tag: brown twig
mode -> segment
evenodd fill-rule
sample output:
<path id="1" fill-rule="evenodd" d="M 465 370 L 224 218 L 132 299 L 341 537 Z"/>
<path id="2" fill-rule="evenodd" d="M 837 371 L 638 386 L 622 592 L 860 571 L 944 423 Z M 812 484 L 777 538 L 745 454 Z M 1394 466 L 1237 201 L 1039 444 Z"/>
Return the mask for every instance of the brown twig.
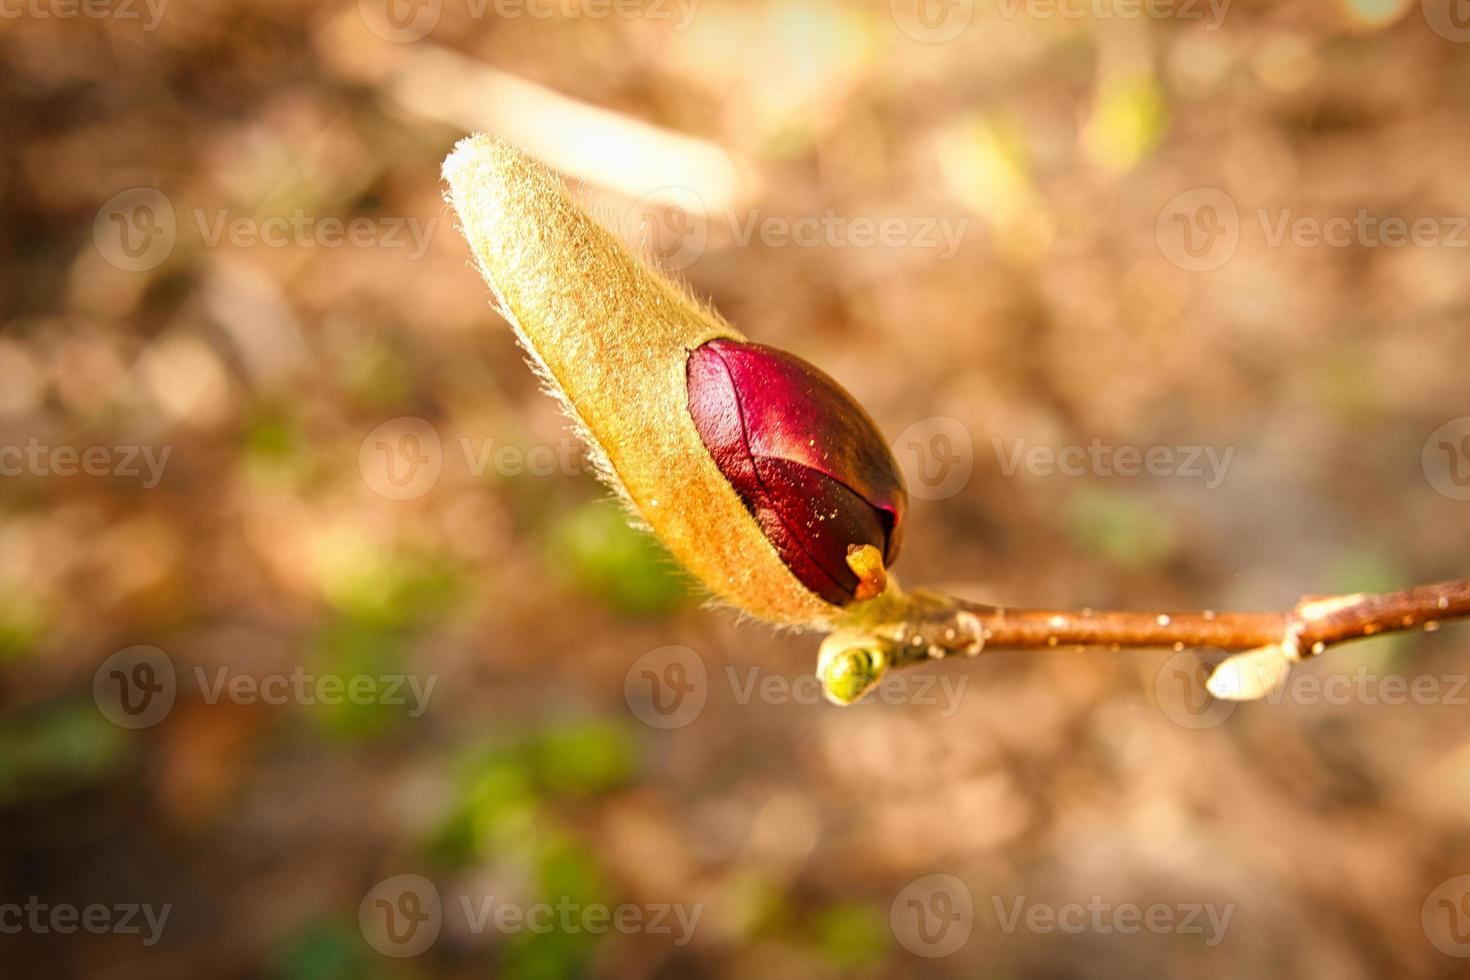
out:
<path id="1" fill-rule="evenodd" d="M 1415 628 L 1433 631 L 1446 621 L 1470 617 L 1470 578 L 1385 593 L 1305 598 L 1289 611 L 1264 613 L 1152 613 L 1120 611 L 1017 609 L 982 604 L 950 596 L 922 592 L 904 597 L 902 615 L 890 623 L 836 633 L 824 647 L 821 674 L 832 698 L 847 704 L 879 679 L 884 670 L 956 654 L 973 656 L 985 651 L 1091 648 L 1120 649 L 1209 647 L 1231 652 L 1277 647 L 1288 661 L 1316 655 L 1337 643 Z"/>
<path id="2" fill-rule="evenodd" d="M 979 638 L 985 650 L 1010 650 L 1063 646 L 1138 648 L 1210 646 L 1227 651 L 1242 651 L 1281 642 L 1293 634 L 1305 655 L 1319 653 L 1327 647 L 1350 640 L 1415 628 L 1433 629 L 1446 620 L 1470 616 L 1470 579 L 1422 586 L 1389 593 L 1307 598 L 1289 611 L 1272 613 L 1153 613 L 1010 609 L 954 599 L 950 608 L 918 621 L 921 644 L 949 652 L 968 652 Z"/>

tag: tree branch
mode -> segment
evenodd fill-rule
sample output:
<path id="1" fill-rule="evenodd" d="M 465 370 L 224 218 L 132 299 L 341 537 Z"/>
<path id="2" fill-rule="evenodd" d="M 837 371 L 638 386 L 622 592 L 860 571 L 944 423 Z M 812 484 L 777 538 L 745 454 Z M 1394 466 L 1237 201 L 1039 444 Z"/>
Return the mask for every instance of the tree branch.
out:
<path id="1" fill-rule="evenodd" d="M 901 614 L 886 622 L 840 630 L 824 642 L 818 670 L 831 700 L 850 704 L 877 683 L 886 670 L 955 654 L 974 656 L 983 651 L 1034 650 L 1063 647 L 1120 649 L 1210 647 L 1228 651 L 1277 651 L 1284 665 L 1323 652 L 1329 647 L 1352 640 L 1411 629 L 1435 630 L 1445 622 L 1470 616 L 1470 579 L 1421 586 L 1387 593 L 1305 598 L 1289 611 L 1265 613 L 1153 613 L 1120 611 L 1017 609 L 982 604 L 933 593 L 917 593 L 899 599 Z"/>

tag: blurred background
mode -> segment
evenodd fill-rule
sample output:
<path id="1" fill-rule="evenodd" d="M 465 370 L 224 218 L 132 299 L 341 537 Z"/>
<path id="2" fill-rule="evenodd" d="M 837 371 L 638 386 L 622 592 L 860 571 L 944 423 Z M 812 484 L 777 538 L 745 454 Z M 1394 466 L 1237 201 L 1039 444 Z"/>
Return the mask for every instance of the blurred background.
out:
<path id="1" fill-rule="evenodd" d="M 1198 685 L 1209 652 L 1005 654 L 891 677 L 871 703 L 843 710 L 822 702 L 812 675 L 818 637 L 780 634 L 709 607 L 653 542 L 626 528 L 496 314 L 441 198 L 438 164 L 468 131 L 501 133 L 550 164 L 599 217 L 681 276 L 749 336 L 812 359 L 854 392 L 893 439 L 916 500 L 899 576 L 995 603 L 1144 608 L 1282 608 L 1301 596 L 1464 576 L 1470 535 L 1470 182 L 1470 12 L 1455 0 L 1057 0 L 219 0 L 15 0 L 0 7 L 0 951 L 12 977 L 1058 977 L 1463 976 L 1470 949 L 1470 634 L 1452 629 L 1365 642 L 1304 665 L 1272 703 L 1213 704 Z"/>

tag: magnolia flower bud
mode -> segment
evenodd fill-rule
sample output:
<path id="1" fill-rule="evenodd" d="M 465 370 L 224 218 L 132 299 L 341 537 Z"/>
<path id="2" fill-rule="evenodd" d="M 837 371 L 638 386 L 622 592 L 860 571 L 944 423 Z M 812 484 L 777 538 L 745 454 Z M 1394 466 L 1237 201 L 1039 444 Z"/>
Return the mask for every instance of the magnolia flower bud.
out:
<path id="1" fill-rule="evenodd" d="M 884 561 L 896 556 L 905 495 L 896 468 L 872 422 L 834 382 L 794 357 L 746 343 L 738 331 L 630 251 L 571 198 L 559 181 L 506 142 L 480 136 L 461 141 L 444 165 L 450 200 L 498 308 L 514 328 L 536 369 L 576 425 L 600 474 L 679 561 L 721 598 L 761 618 L 796 627 L 827 627 L 861 613 L 840 608 L 848 601 L 884 594 Z"/>
<path id="2" fill-rule="evenodd" d="M 705 447 L 789 569 L 803 585 L 836 606 L 851 602 L 861 582 L 847 559 L 851 548 L 867 545 L 875 546 L 888 566 L 897 557 L 907 496 L 898 467 L 872 420 L 846 391 L 814 366 L 786 352 L 763 345 L 716 338 L 691 351 L 688 363 L 688 408 Z"/>

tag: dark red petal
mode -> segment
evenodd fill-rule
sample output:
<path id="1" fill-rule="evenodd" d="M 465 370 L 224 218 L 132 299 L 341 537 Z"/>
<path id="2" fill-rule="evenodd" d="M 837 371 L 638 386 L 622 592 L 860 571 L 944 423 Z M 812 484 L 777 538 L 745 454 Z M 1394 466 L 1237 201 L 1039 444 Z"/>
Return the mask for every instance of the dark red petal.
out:
<path id="1" fill-rule="evenodd" d="M 897 466 L 875 425 L 845 390 L 812 366 L 778 349 L 718 339 L 691 352 L 687 368 L 690 412 L 705 446 L 794 575 L 825 600 L 841 605 L 851 600 L 859 581 L 845 561 L 849 544 L 870 544 L 882 550 L 887 564 L 897 558 L 906 495 Z"/>
<path id="2" fill-rule="evenodd" d="M 706 344 L 690 354 L 687 366 L 687 382 L 690 412 L 703 441 L 721 471 L 736 488 L 753 487 L 757 482 L 754 460 L 746 438 L 740 403 L 730 374 L 723 359 L 707 349 L 711 346 Z"/>
<path id="3" fill-rule="evenodd" d="M 886 542 L 877 542 L 889 565 L 897 558 L 907 495 L 902 476 L 887 443 L 873 421 L 851 395 L 835 381 L 808 362 L 776 348 L 721 339 L 700 347 L 719 353 L 739 394 L 751 456 L 788 459 L 805 465 L 845 485 L 872 506 L 888 512 L 890 533 Z"/>
<path id="4" fill-rule="evenodd" d="M 772 515 L 766 516 L 757 508 L 756 516 L 768 538 L 774 542 L 789 568 L 794 566 L 798 554 L 822 571 L 820 576 L 797 577 L 829 602 L 841 605 L 851 600 L 860 581 L 845 561 L 849 544 L 871 544 L 882 549 L 887 533 L 875 510 L 849 489 L 824 474 L 788 460 L 756 458 L 756 468 Z"/>

